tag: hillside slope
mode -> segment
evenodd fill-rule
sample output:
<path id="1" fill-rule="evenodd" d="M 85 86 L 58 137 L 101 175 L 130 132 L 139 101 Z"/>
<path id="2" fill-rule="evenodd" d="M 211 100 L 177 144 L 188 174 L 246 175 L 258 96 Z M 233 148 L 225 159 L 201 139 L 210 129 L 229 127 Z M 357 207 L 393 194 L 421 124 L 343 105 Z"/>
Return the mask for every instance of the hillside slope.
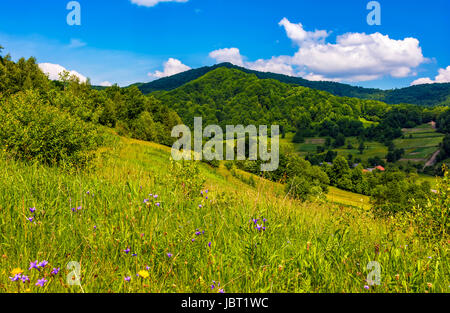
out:
<path id="1" fill-rule="evenodd" d="M 435 292 L 446 292 L 449 284 L 449 268 L 441 265 L 449 255 L 446 246 L 414 241 L 411 233 L 397 232 L 390 221 L 375 219 L 367 211 L 334 206 L 326 203 L 300 203 L 279 195 L 272 184 L 258 183 L 255 189 L 239 182 L 222 170 L 214 170 L 203 164 L 171 167 L 169 148 L 150 143 L 121 138 L 112 151 L 105 151 L 94 172 L 70 174 L 56 168 L 17 162 L 0 155 L 0 231 L 3 235 L 0 251 L 0 292 L 71 292 L 125 292 L 129 293 L 192 292 L 357 292 L 427 292 L 431 283 Z M 382 284 L 365 289 L 368 261 L 380 261 L 383 269 Z M 80 262 L 81 286 L 66 285 L 66 265 L 70 262 Z M 29 283 L 15 282 L 7 277 L 19 271 L 30 279 Z M 48 265 L 38 271 L 28 266 L 37 259 L 48 261 Z M 34 284 L 41 277 L 46 277 L 45 288 Z M 52 268 L 62 270 L 51 275 Z"/>

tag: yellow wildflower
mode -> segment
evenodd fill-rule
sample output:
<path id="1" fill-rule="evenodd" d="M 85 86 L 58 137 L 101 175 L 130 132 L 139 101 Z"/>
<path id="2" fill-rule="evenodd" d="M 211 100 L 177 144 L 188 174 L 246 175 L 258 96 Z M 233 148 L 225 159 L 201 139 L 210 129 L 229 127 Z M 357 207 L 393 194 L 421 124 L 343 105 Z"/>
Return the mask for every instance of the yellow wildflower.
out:
<path id="1" fill-rule="evenodd" d="M 144 279 L 149 277 L 149 272 L 145 270 L 142 270 L 138 272 L 138 275 L 143 278 L 144 278 Z"/>
<path id="2" fill-rule="evenodd" d="M 24 271 L 20 268 L 16 268 L 11 271 L 11 275 L 15 276 L 16 275 L 22 274 Z"/>

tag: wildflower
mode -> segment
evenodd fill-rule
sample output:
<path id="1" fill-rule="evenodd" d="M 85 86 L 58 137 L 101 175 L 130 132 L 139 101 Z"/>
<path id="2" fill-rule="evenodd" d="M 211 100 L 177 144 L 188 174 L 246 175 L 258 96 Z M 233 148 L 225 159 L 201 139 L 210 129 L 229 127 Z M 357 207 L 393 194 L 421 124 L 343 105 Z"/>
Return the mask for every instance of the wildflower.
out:
<path id="1" fill-rule="evenodd" d="M 170 258 L 174 255 L 172 253 L 167 253 L 168 258 Z"/>
<path id="2" fill-rule="evenodd" d="M 258 220 L 259 219 L 253 219 L 253 223 L 256 224 L 257 224 Z"/>
<path id="3" fill-rule="evenodd" d="M 209 248 L 211 248 L 211 244 L 213 243 L 209 242 L 208 244 Z"/>
<path id="4" fill-rule="evenodd" d="M 41 279 L 39 279 L 35 285 L 38 286 L 42 287 L 49 281 L 44 278 Z"/>
<path id="5" fill-rule="evenodd" d="M 148 265 L 144 268 L 146 268 L 146 270 L 150 270 L 150 267 Z"/>
<path id="6" fill-rule="evenodd" d="M 259 231 L 261 231 L 262 227 L 261 225 L 257 224 L 255 228 Z"/>
<path id="7" fill-rule="evenodd" d="M 31 217 L 27 218 L 28 221 L 33 222 L 34 218 L 35 217 Z"/>
<path id="8" fill-rule="evenodd" d="M 366 286 L 365 284 L 364 289 L 369 290 L 370 288 L 367 284 Z"/>
<path id="9" fill-rule="evenodd" d="M 122 251 L 126 252 L 124 253 L 127 254 L 131 251 L 129 248 L 128 248 Z"/>
<path id="10" fill-rule="evenodd" d="M 219 289 L 218 293 L 219 292 L 220 293 L 224 293 L 224 289 Z"/>
<path id="11" fill-rule="evenodd" d="M 208 199 L 208 197 L 207 195 L 205 199 Z"/>
<path id="12" fill-rule="evenodd" d="M 215 285 L 211 285 L 211 286 L 212 291 L 215 287 Z"/>
<path id="13" fill-rule="evenodd" d="M 199 208 L 202 208 L 202 205 L 200 203 Z"/>
<path id="14" fill-rule="evenodd" d="M 97 229 L 97 226 L 93 225 L 95 226 L 92 228 Z"/>
<path id="15" fill-rule="evenodd" d="M 77 207 L 77 211 L 78 211 L 82 209 L 82 206 L 78 206 L 80 207 Z"/>
<path id="16" fill-rule="evenodd" d="M 138 275 L 143 278 L 144 278 L 144 279 L 149 277 L 149 272 L 145 270 L 142 270 L 138 272 Z"/>
<path id="17" fill-rule="evenodd" d="M 90 191 L 88 191 L 85 193 L 89 195 L 90 193 Z"/>
<path id="18" fill-rule="evenodd" d="M 29 270 L 32 270 L 34 268 L 38 270 L 40 270 L 38 267 L 37 263 L 38 263 L 37 259 L 35 262 L 30 262 L 30 265 Z"/>
<path id="19" fill-rule="evenodd" d="M 267 222 L 267 221 L 264 217 L 263 220 L 264 223 Z"/>
<path id="20" fill-rule="evenodd" d="M 22 282 L 25 283 L 30 281 L 29 277 L 25 275 L 21 277 Z"/>
<path id="21" fill-rule="evenodd" d="M 45 260 L 36 265 L 39 267 L 40 267 L 44 268 L 48 263 L 49 262 Z"/>
<path id="22" fill-rule="evenodd" d="M 12 270 L 11 273 L 13 276 L 20 274 L 24 273 L 22 272 L 24 271 L 20 268 L 16 268 Z"/>
<path id="23" fill-rule="evenodd" d="M 22 276 L 19 274 L 18 274 L 13 277 L 9 277 L 10 280 L 14 282 L 19 281 L 17 280 L 21 279 Z"/>
<path id="24" fill-rule="evenodd" d="M 194 234 L 197 236 L 201 235 L 201 232 L 198 231 Z"/>
<path id="25" fill-rule="evenodd" d="M 193 242 L 196 240 L 194 239 L 190 240 Z"/>
<path id="26" fill-rule="evenodd" d="M 53 268 L 52 272 L 50 273 L 53 275 L 57 275 L 59 273 L 60 269 L 61 268 Z"/>
<path id="27" fill-rule="evenodd" d="M 37 210 L 36 209 L 34 206 L 33 208 L 29 208 L 30 212 L 33 213 Z"/>
<path id="28" fill-rule="evenodd" d="M 144 199 L 143 203 L 146 204 L 149 202 L 149 199 Z"/>
<path id="29" fill-rule="evenodd" d="M 156 203 L 156 206 L 160 207 L 160 203 Z"/>
<path id="30" fill-rule="evenodd" d="M 155 194 L 153 197 L 155 198 L 153 199 L 157 199 L 158 197 L 159 196 Z"/>
<path id="31" fill-rule="evenodd" d="M 129 282 L 131 281 L 131 277 L 129 276 L 127 277 L 126 278 L 125 276 L 124 281 Z"/>
<path id="32" fill-rule="evenodd" d="M 131 255 L 134 257 L 136 257 L 138 255 L 135 253 Z"/>

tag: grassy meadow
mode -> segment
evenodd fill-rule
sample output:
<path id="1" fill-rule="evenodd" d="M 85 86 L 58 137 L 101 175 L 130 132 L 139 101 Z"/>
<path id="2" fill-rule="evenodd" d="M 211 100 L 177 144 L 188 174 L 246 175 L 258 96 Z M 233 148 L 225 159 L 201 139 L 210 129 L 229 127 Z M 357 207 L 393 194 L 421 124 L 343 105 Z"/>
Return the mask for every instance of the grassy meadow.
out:
<path id="1" fill-rule="evenodd" d="M 399 231 L 394 220 L 375 218 L 367 208 L 368 198 L 331 188 L 328 200 L 300 203 L 285 196 L 280 185 L 257 178 L 254 188 L 232 176 L 223 166 L 214 169 L 203 163 L 182 165 L 170 162 L 170 148 L 152 143 L 116 137 L 114 144 L 96 159 L 92 170 L 76 173 L 38 164 L 26 164 L 0 155 L 0 292 L 135 292 L 139 293 L 184 292 L 242 292 L 246 293 L 267 292 L 449 292 L 450 272 L 448 257 L 448 242 L 421 241 L 410 231 Z M 366 279 L 369 272 L 367 265 L 372 260 L 381 264 L 381 285 L 368 286 Z M 66 266 L 71 261 L 80 262 L 81 285 L 69 285 L 66 278 L 72 270 Z M 13 281 L 9 278 L 18 273 L 27 276 L 29 281 Z M 30 261 L 49 261 L 46 265 L 30 269 Z M 41 279 L 47 280 L 43 287 L 35 284 Z"/>

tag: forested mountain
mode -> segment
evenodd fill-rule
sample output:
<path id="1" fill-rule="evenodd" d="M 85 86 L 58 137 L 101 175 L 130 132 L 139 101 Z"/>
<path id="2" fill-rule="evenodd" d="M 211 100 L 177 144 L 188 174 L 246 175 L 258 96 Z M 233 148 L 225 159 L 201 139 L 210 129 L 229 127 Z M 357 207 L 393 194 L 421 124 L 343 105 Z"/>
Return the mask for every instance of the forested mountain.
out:
<path id="1" fill-rule="evenodd" d="M 202 116 L 207 124 L 217 124 L 221 126 L 243 124 L 265 125 L 276 124 L 282 125 L 285 131 L 294 131 L 299 128 L 312 131 L 319 128 L 321 132 L 328 129 L 330 134 L 339 132 L 336 125 L 342 125 L 341 129 L 355 129 L 348 136 L 358 132 L 362 127 L 361 118 L 378 123 L 385 118 L 391 109 L 391 105 L 375 100 L 363 100 L 356 98 L 335 96 L 327 92 L 289 84 L 282 83 L 273 79 L 260 79 L 254 74 L 248 74 L 239 70 L 220 67 L 199 78 L 171 91 L 153 93 L 160 101 L 176 111 L 187 125 L 191 125 L 195 116 Z M 419 107 L 410 106 L 403 112 L 409 116 L 401 116 L 402 121 L 390 123 L 396 127 L 405 127 L 404 122 L 409 121 L 416 123 L 422 123 Z"/>
<path id="2" fill-rule="evenodd" d="M 442 84 L 433 84 L 419 85 L 400 89 L 386 90 L 358 87 L 335 82 L 323 81 L 311 81 L 298 77 L 289 76 L 267 72 L 262 72 L 251 70 L 228 63 L 222 63 L 213 66 L 194 69 L 168 77 L 161 78 L 152 82 L 134 84 L 145 94 L 162 90 L 169 91 L 177 88 L 210 72 L 218 68 L 238 69 L 243 72 L 256 75 L 259 79 L 274 79 L 284 83 L 293 84 L 314 89 L 325 91 L 337 96 L 354 97 L 364 99 L 369 99 L 382 101 L 391 104 L 408 103 L 413 104 L 430 106 L 437 105 L 450 105 L 450 83 Z"/>

